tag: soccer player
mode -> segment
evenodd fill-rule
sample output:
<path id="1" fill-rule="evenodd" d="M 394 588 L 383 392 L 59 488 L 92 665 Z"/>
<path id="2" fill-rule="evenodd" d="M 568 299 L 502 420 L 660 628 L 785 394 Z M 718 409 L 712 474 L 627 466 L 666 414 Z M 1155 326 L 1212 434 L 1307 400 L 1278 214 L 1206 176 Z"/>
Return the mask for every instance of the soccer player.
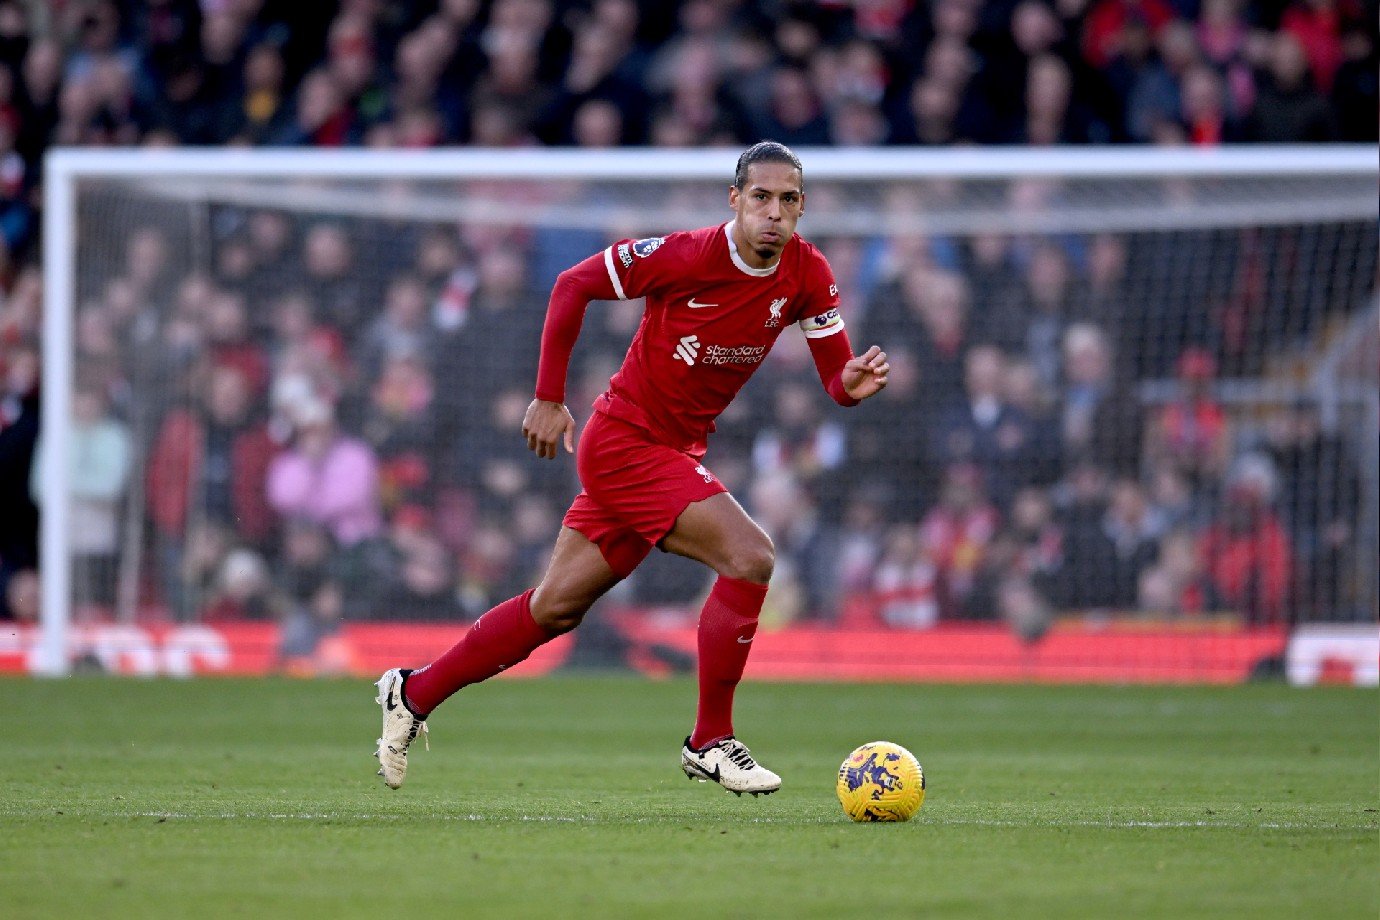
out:
<path id="1" fill-rule="evenodd" d="M 574 452 L 582 488 L 565 517 L 546 572 L 537 587 L 498 605 L 481 617 L 457 644 L 423 669 L 390 669 L 377 681 L 384 728 L 376 751 L 385 783 L 395 789 L 405 781 L 408 748 L 437 706 L 457 691 L 516 664 L 545 642 L 576 627 L 594 602 L 634 570 L 654 547 L 701 561 L 719 575 L 699 616 L 699 696 L 695 725 L 681 752 L 682 769 L 691 779 L 711 780 L 736 793 L 767 794 L 780 788 L 781 778 L 755 761 L 748 748 L 733 735 L 732 702 L 747 659 L 775 560 L 772 542 L 702 462 L 713 422 L 758 367 L 782 331 L 793 322 L 803 330 L 826 392 L 840 405 L 851 406 L 885 388 L 889 366 L 879 347 L 854 357 L 839 311 L 838 289 L 831 268 L 817 248 L 794 235 L 805 204 L 802 163 L 786 146 L 765 140 L 742 152 L 727 200 L 735 216 L 727 223 L 659 238 L 625 239 L 560 273 L 551 293 L 542 339 L 535 394 L 522 425 L 529 448 L 544 459 Z M 564 403 L 568 363 L 590 300 L 645 298 L 645 311 L 626 358 L 595 406 L 575 451 L 575 423 Z"/>

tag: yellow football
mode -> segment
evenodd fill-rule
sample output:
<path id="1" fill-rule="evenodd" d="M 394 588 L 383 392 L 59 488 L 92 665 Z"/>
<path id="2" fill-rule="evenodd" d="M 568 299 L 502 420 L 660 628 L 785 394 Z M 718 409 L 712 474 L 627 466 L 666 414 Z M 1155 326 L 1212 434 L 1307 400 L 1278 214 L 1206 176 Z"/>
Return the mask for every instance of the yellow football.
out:
<path id="1" fill-rule="evenodd" d="M 878 741 L 862 745 L 854 750 L 842 764 L 838 772 L 837 794 L 845 812 L 854 822 L 906 821 L 913 817 L 923 803 L 925 796 L 925 779 L 922 767 L 915 756 L 905 748 L 892 742 Z"/>

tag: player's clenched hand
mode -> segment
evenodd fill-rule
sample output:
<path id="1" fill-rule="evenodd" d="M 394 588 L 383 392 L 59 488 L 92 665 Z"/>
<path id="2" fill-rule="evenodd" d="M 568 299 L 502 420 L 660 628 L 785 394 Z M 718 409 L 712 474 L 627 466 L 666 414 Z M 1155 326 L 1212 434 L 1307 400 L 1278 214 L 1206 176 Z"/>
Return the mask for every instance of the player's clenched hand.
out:
<path id="1" fill-rule="evenodd" d="M 841 380 L 845 391 L 851 398 L 861 400 L 876 394 L 886 386 L 889 367 L 886 354 L 877 346 L 872 346 L 864 354 L 854 357 L 845 364 L 841 374 Z"/>
<path id="2" fill-rule="evenodd" d="M 530 449 L 543 459 L 553 459 L 557 456 L 559 443 L 563 440 L 566 453 L 573 453 L 574 443 L 575 421 L 564 404 L 534 399 L 525 413 L 522 430 Z"/>

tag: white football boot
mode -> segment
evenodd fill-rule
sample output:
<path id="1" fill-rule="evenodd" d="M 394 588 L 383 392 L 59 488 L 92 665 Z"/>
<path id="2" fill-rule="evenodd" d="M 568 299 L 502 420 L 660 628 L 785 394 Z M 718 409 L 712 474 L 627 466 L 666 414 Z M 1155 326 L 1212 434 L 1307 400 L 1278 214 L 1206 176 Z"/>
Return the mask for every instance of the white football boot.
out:
<path id="1" fill-rule="evenodd" d="M 383 719 L 382 735 L 378 740 L 375 755 L 380 763 L 378 774 L 390 788 L 397 789 L 403 784 L 406 775 L 408 749 L 420 731 L 429 751 L 429 731 L 425 720 L 415 717 L 403 701 L 403 684 L 406 671 L 395 668 L 384 673 L 376 685 L 379 691 L 375 701 L 381 706 Z"/>
<path id="2" fill-rule="evenodd" d="M 755 761 L 746 745 L 730 735 L 703 751 L 696 751 L 690 747 L 690 738 L 686 739 L 681 753 L 682 768 L 688 778 L 702 782 L 713 781 L 739 796 L 746 791 L 754 796 L 774 793 L 781 787 L 781 778 Z"/>

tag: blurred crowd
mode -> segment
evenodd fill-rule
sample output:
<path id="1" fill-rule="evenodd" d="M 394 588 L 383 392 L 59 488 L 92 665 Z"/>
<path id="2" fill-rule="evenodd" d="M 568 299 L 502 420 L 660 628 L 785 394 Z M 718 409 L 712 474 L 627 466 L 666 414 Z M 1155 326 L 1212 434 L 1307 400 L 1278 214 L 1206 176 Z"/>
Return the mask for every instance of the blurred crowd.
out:
<path id="1" fill-rule="evenodd" d="M 1204 251 L 1203 235 L 1183 233 L 1125 236 L 819 239 L 839 275 L 852 339 L 885 347 L 894 370 L 885 393 L 853 410 L 837 409 L 819 390 L 804 338 L 790 331 L 720 421 L 706 461 L 775 539 L 779 560 L 766 617 L 922 628 L 946 618 L 1001 619 L 1034 637 L 1062 610 L 1137 611 L 1174 617 L 1232 611 L 1255 623 L 1346 612 L 1360 494 L 1352 445 L 1324 431 L 1316 404 L 1280 405 L 1268 418 L 1237 420 L 1213 396 L 1221 362 L 1230 358 L 1230 313 L 1197 309 L 1160 250 Z M 572 463 L 537 461 L 518 432 L 530 396 L 550 277 L 540 277 L 538 252 L 578 245 L 558 231 L 496 233 L 487 226 L 312 218 L 278 210 L 219 206 L 210 223 L 219 229 L 205 269 L 187 270 L 189 241 L 154 223 L 138 227 L 104 260 L 91 256 L 81 277 L 71 461 L 76 603 L 83 616 L 108 616 L 124 583 L 139 606 L 185 621 L 272 619 L 288 624 L 287 648 L 307 648 L 346 619 L 454 620 L 470 618 L 534 583 L 576 484 Z M 38 350 L 21 337 L 7 348 L 0 484 L 37 500 L 42 447 L 21 473 L 17 445 L 36 440 Z M 640 301 L 592 305 L 572 367 L 568 404 L 581 420 L 621 359 L 640 317 Z M 703 568 L 656 553 L 613 597 L 639 609 L 692 604 L 708 586 Z M 37 315 L 38 274 L 24 269 L 7 306 L 10 316 Z M 1175 381 L 1171 397 L 1146 402 L 1138 383 L 1162 375 Z M 30 548 L 0 547 L 12 570 L 33 565 Z M 86 229 L 109 239 L 97 201 Z"/>
<path id="2" fill-rule="evenodd" d="M 1376 6 L 1347 0 L 968 0 L 837 2 L 458 0 L 144 0 L 0 0 L 0 586 L 0 613 L 27 618 L 35 608 L 40 282 L 35 246 L 43 153 L 50 145 L 734 146 L 769 136 L 793 145 L 1158 143 L 1376 140 Z M 843 413 L 818 394 L 804 346 L 792 333 L 721 422 L 707 461 L 777 540 L 780 568 L 766 616 L 925 626 L 941 618 L 1003 618 L 1035 636 L 1058 609 L 1133 609 L 1175 615 L 1231 609 L 1258 623 L 1346 609 L 1358 495 L 1352 448 L 1321 426 L 1317 406 L 1299 402 L 1243 425 L 1213 399 L 1218 375 L 1257 376 L 1270 349 L 1312 333 L 1327 310 L 1356 300 L 1310 269 L 1297 230 L 1274 228 L 1256 233 L 1200 231 L 1124 236 L 819 239 L 840 276 L 853 342 L 884 345 L 895 369 L 885 396 Z M 570 463 L 539 464 L 516 433 L 528 401 L 554 251 L 581 257 L 609 241 L 484 233 L 474 226 L 308 218 L 285 210 L 221 210 L 207 254 L 158 219 L 119 230 L 124 248 L 88 258 L 80 286 L 73 452 L 75 587 L 79 610 L 156 609 L 182 620 L 280 619 L 293 649 L 352 617 L 468 618 L 531 584 L 575 487 Z M 579 418 L 620 360 L 640 315 L 635 302 L 592 309 L 572 373 L 570 405 Z M 643 607 L 688 602 L 704 589 L 703 575 L 657 554 L 614 598 Z M 1175 377 L 1178 396 L 1146 404 L 1139 383 Z M 1263 287 L 1265 267 L 1297 276 Z"/>
<path id="3" fill-rule="evenodd" d="M 571 145 L 587 147 L 741 145 L 769 136 L 791 145 L 1155 143 L 1374 141 L 1377 137 L 1376 0 L 846 0 L 689 0 L 645 4 L 628 0 L 198 0 L 2 0 L 0 9 L 0 238 L 14 252 L 34 233 L 33 196 L 49 145 L 260 145 L 389 147 Z"/>

